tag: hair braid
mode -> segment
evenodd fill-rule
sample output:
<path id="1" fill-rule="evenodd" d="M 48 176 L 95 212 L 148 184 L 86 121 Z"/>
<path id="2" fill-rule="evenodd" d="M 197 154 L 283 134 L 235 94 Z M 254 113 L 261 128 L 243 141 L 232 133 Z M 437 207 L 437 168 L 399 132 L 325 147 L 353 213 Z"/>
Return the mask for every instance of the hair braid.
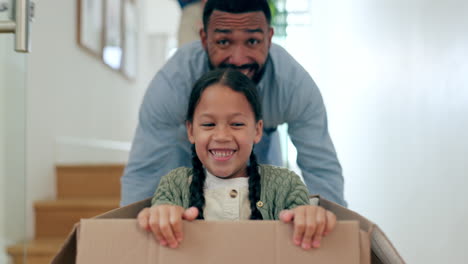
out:
<path id="1" fill-rule="evenodd" d="M 248 174 L 249 178 L 249 196 L 251 212 L 250 220 L 261 220 L 263 219 L 261 214 L 257 207 L 257 202 L 260 201 L 261 188 L 260 175 L 258 171 L 258 165 L 255 154 L 254 154 L 253 149 L 250 158 L 250 164 L 247 169 Z"/>
<path id="2" fill-rule="evenodd" d="M 195 146 L 196 145 L 192 145 L 192 159 L 193 173 L 192 180 L 190 186 L 190 202 L 189 207 L 195 206 L 199 211 L 197 219 L 204 219 L 203 210 L 205 203 L 204 191 L 204 187 L 206 176 L 204 171 L 203 166 L 196 153 Z"/>

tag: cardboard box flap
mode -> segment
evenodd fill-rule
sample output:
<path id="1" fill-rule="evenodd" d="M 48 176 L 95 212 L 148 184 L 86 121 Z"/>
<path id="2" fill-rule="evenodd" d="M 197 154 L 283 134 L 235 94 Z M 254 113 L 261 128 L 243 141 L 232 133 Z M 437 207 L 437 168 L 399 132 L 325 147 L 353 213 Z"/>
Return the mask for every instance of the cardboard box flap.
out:
<path id="1" fill-rule="evenodd" d="M 359 221 L 361 229 L 368 232 L 370 235 L 371 247 L 373 256 L 372 263 L 395 264 L 401 264 L 405 263 L 403 259 L 399 254 L 393 245 L 381 229 L 375 224 L 357 213 L 325 199 L 321 198 L 319 204 L 326 209 L 331 211 L 336 214 L 338 220 L 355 220 Z"/>
<path id="2" fill-rule="evenodd" d="M 77 240 L 78 240 L 77 236 L 79 224 L 78 222 L 74 227 L 69 235 L 65 241 L 62 247 L 52 260 L 51 263 L 52 264 L 71 263 L 69 264 L 75 263 L 77 244 Z"/>
<path id="3" fill-rule="evenodd" d="M 52 260 L 51 264 L 74 264 L 76 260 L 77 239 L 79 224 L 78 222 L 74 227 L 56 256 Z M 143 208 L 151 206 L 151 198 L 147 198 L 147 199 L 128 205 L 124 207 L 118 208 L 97 216 L 95 218 L 105 219 L 114 218 L 130 218 L 135 219 L 138 214 Z"/>
<path id="4" fill-rule="evenodd" d="M 77 263 L 149 263 L 160 264 L 169 263 L 173 264 L 182 263 L 200 264 L 211 263 L 237 264 L 244 263 L 330 263 L 366 264 L 370 262 L 361 262 L 360 249 L 360 233 L 358 221 L 347 221 L 339 222 L 335 231 L 324 239 L 320 250 L 304 250 L 292 244 L 292 226 L 278 221 L 204 221 L 184 222 L 184 240 L 178 249 L 172 249 L 160 246 L 155 240 L 152 234 L 139 228 L 136 220 L 124 219 L 90 219 L 81 221 L 81 226 L 78 244 Z"/>
<path id="5" fill-rule="evenodd" d="M 404 261 L 392 244 L 381 229 L 376 225 L 375 226 L 371 235 L 371 245 L 373 251 L 380 260 L 384 263 L 401 264 L 405 263 Z"/>
<path id="6" fill-rule="evenodd" d="M 373 223 L 364 217 L 355 212 L 335 203 L 322 198 L 320 198 L 319 203 L 319 205 L 330 211 L 332 211 L 336 215 L 338 220 L 355 220 L 359 221 L 360 225 L 360 228 L 365 231 L 370 232 L 374 225 L 374 223 Z"/>
<path id="7" fill-rule="evenodd" d="M 139 212 L 143 209 L 151 206 L 151 199 L 153 198 L 148 198 L 146 199 L 138 202 L 119 208 L 114 209 L 108 212 L 102 214 L 95 217 L 94 218 L 106 219 L 111 218 L 116 218 L 120 219 L 125 218 L 136 218 Z"/>
<path id="8" fill-rule="evenodd" d="M 371 264 L 371 248 L 370 244 L 371 244 L 370 240 L 369 233 L 366 232 L 362 230 L 360 230 L 360 251 L 361 263 L 364 264 Z M 375 264 L 381 264 L 379 263 L 372 263 Z"/>
<path id="9" fill-rule="evenodd" d="M 371 264 L 384 264 L 405 263 L 392 244 L 380 228 L 370 221 L 355 212 L 329 201 L 320 198 L 320 205 L 333 212 L 337 215 L 338 220 L 357 220 L 362 231 L 360 232 L 361 244 L 361 258 L 370 255 L 365 252 L 371 250 Z M 60 251 L 55 257 L 52 262 L 54 264 L 75 264 L 77 244 L 77 229 L 79 225 L 76 225 L 74 229 L 67 239 L 64 245 Z M 95 218 L 102 219 L 108 219 L 113 218 L 122 219 L 129 218 L 135 220 L 136 217 L 140 210 L 151 205 L 151 198 L 120 208 L 98 216 Z M 364 243 L 372 244 L 366 248 Z M 369 263 L 362 259 L 360 263 Z"/>
<path id="10" fill-rule="evenodd" d="M 81 227 L 77 247 L 76 263 L 158 263 L 153 260 L 158 248 L 154 239 L 149 239 L 151 234 L 139 228 L 135 219 L 83 219 L 80 224 Z"/>

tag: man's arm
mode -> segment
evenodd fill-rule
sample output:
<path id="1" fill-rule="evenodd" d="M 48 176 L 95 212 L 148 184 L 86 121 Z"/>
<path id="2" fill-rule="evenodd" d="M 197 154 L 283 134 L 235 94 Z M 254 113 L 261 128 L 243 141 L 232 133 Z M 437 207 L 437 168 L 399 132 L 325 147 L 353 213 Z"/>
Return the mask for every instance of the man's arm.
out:
<path id="1" fill-rule="evenodd" d="M 301 169 L 304 180 L 309 190 L 310 194 L 318 194 L 327 199 L 335 202 L 344 206 L 348 205 L 344 199 L 344 182 L 341 167 L 328 131 L 327 117 L 325 108 L 322 97 L 319 91 L 311 77 L 307 75 L 298 85 L 291 102 L 292 110 L 292 117 L 288 124 L 288 132 L 298 152 L 297 161 L 298 165 Z"/>
<path id="2" fill-rule="evenodd" d="M 132 145 L 128 163 L 124 173 L 121 179 L 121 206 L 127 205 L 134 202 L 150 197 L 154 194 L 161 177 L 173 169 L 182 166 L 186 166 L 185 162 L 190 161 L 190 157 L 186 149 L 188 144 L 185 133 L 184 121 L 185 104 L 180 101 L 186 95 L 180 94 L 171 87 L 163 74 L 158 73 L 150 85 L 144 97 L 142 105 L 140 109 L 138 125 Z"/>

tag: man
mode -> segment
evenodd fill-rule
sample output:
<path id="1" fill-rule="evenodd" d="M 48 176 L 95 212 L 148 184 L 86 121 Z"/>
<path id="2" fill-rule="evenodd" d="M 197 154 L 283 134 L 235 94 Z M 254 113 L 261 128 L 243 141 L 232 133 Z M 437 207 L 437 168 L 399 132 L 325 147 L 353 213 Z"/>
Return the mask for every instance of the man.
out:
<path id="1" fill-rule="evenodd" d="M 343 196 L 343 179 L 340 166 L 328 132 L 326 112 L 320 92 L 310 76 L 285 50 L 271 42 L 273 30 L 270 26 L 271 14 L 266 0 L 209 0 L 205 6 L 203 16 L 203 28 L 200 32 L 201 41 L 194 42 L 181 48 L 156 75 L 145 94 L 140 111 L 139 122 L 133 143 L 128 165 L 122 178 L 122 206 L 152 196 L 161 177 L 176 167 L 191 166 L 191 151 L 184 124 L 189 94 L 195 81 L 204 73 L 213 68 L 226 67 L 237 69 L 256 82 L 262 101 L 264 117 L 264 131 L 262 140 L 254 147 L 259 163 L 281 165 L 281 159 L 277 126 L 284 123 L 288 123 L 288 132 L 298 152 L 297 162 L 311 194 L 319 194 L 325 198 L 346 206 Z"/>

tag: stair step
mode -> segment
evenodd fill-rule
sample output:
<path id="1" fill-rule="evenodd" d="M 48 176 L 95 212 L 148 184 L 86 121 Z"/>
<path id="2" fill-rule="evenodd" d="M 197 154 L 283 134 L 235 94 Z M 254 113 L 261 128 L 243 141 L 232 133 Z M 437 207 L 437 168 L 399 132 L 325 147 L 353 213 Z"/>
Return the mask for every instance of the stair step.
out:
<path id="1" fill-rule="evenodd" d="M 56 255 L 66 238 L 56 238 L 54 239 L 40 239 L 17 244 L 7 248 L 7 252 L 12 259 L 14 264 L 49 264 L 54 256 Z M 24 254 L 26 249 L 26 255 Z"/>
<path id="2" fill-rule="evenodd" d="M 106 164 L 104 165 L 61 165 L 56 167 L 57 187 L 57 199 L 90 198 L 111 198 L 120 199 L 120 178 L 126 165 L 122 164 Z"/>
<path id="3" fill-rule="evenodd" d="M 60 237 L 66 237 L 71 231 L 75 223 L 79 222 L 83 218 L 90 218 L 119 207 L 119 199 L 64 199 L 60 200 L 39 201 L 34 204 L 35 212 L 35 235 L 36 239 Z"/>

